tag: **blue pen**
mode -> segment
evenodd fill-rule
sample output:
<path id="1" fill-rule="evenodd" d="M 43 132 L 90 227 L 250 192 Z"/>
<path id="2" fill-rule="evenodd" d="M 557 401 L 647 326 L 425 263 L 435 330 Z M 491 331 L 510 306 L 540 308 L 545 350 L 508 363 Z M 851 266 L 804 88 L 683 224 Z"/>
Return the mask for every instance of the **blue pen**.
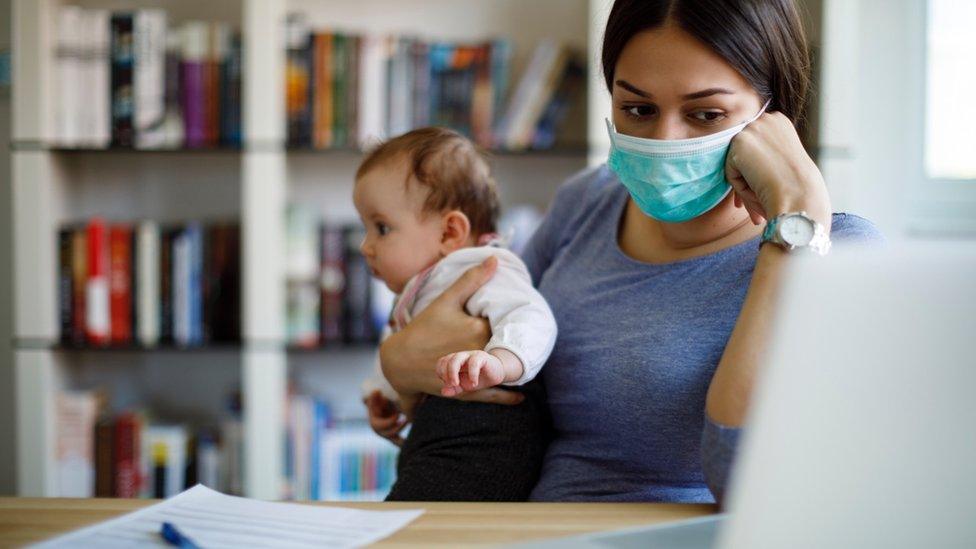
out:
<path id="1" fill-rule="evenodd" d="M 179 547 L 182 549 L 201 549 L 198 545 L 189 538 L 184 535 L 170 522 L 163 522 L 160 532 L 161 536 L 168 544 Z"/>

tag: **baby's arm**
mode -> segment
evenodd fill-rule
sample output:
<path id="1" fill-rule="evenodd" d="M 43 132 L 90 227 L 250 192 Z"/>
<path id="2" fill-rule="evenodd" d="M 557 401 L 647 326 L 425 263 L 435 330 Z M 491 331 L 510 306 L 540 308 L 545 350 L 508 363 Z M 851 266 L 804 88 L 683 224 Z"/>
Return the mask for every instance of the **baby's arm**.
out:
<path id="1" fill-rule="evenodd" d="M 500 384 L 521 385 L 533 379 L 547 360 L 555 342 L 557 330 L 554 317 L 545 300 L 532 285 L 531 278 L 524 264 L 516 255 L 509 251 L 495 248 L 468 249 L 449 257 L 444 261 L 452 263 L 450 270 L 463 272 L 468 263 L 478 263 L 488 255 L 495 255 L 499 261 L 499 267 L 491 280 L 475 293 L 465 306 L 469 314 L 488 318 L 491 324 L 493 336 L 484 350 L 472 350 L 446 356 L 439 361 L 438 372 L 445 383 L 442 394 L 451 396 Z M 477 381 L 468 374 L 475 369 L 478 375 Z"/>

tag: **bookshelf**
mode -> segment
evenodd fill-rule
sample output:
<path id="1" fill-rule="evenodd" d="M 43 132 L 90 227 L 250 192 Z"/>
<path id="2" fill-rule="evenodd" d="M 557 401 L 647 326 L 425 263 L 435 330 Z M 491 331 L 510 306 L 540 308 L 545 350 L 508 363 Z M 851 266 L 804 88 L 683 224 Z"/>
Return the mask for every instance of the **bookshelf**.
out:
<path id="1" fill-rule="evenodd" d="M 106 387 L 114 410 L 138 404 L 187 421 L 218 418 L 230 391 L 241 394 L 243 437 L 243 489 L 246 496 L 271 499 L 282 498 L 284 419 L 288 386 L 329 400 L 338 417 L 364 417 L 357 386 L 372 365 L 375 345 L 344 345 L 311 349 L 292 348 L 285 342 L 285 236 L 287 204 L 295 202 L 310 204 L 323 218 L 340 223 L 357 221 L 351 200 L 352 176 L 363 154 L 356 149 L 322 150 L 285 147 L 284 24 L 286 13 L 303 12 L 313 26 L 355 32 L 407 34 L 434 39 L 462 41 L 504 36 L 513 40 L 512 79 L 518 79 L 537 42 L 550 37 L 584 53 L 589 51 L 596 0 L 357 0 L 223 0 L 199 3 L 190 0 L 13 0 L 13 6 L 12 181 L 13 346 L 17 416 L 17 494 L 24 496 L 58 496 L 57 469 L 56 395 L 61 391 Z M 52 49 L 57 42 L 57 10 L 64 5 L 113 10 L 164 8 L 172 22 L 197 20 L 229 22 L 240 29 L 243 52 L 241 102 L 242 146 L 153 150 L 59 146 L 54 139 Z M 174 345 L 127 345 L 94 349 L 60 344 L 58 330 L 58 230 L 63 224 L 97 215 L 112 219 L 175 221 L 190 219 L 235 219 L 241 226 L 241 341 L 187 348 Z M 545 151 L 495 152 L 491 156 L 504 205 L 529 204 L 544 210 L 560 182 L 587 164 L 594 110 L 591 97 L 588 117 L 573 116 L 581 143 Z M 593 90 L 593 53 L 587 53 L 591 73 L 585 96 Z"/>

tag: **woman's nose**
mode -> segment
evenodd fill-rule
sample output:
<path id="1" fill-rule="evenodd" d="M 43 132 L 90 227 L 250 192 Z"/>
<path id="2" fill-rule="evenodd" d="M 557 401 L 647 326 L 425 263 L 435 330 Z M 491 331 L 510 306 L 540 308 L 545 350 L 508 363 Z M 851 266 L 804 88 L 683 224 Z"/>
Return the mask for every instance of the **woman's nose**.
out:
<path id="1" fill-rule="evenodd" d="M 646 136 L 652 139 L 665 140 L 670 140 L 683 139 L 689 137 L 688 129 L 679 116 L 662 116 L 653 127 L 651 131 L 651 135 Z"/>

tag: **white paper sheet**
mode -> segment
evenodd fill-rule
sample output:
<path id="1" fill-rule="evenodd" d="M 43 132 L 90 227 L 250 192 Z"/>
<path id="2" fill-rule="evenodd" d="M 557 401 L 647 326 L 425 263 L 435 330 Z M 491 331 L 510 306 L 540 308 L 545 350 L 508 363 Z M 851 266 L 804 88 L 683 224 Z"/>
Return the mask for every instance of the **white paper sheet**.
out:
<path id="1" fill-rule="evenodd" d="M 357 547 L 378 541 L 401 529 L 422 514 L 424 510 L 386 511 L 366 511 L 353 509 L 270 502 L 224 495 L 200 484 L 163 502 L 117 518 L 55 538 L 34 546 L 38 548 L 69 547 L 168 547 L 160 535 L 162 522 L 170 522 L 203 549 L 227 547 Z"/>

